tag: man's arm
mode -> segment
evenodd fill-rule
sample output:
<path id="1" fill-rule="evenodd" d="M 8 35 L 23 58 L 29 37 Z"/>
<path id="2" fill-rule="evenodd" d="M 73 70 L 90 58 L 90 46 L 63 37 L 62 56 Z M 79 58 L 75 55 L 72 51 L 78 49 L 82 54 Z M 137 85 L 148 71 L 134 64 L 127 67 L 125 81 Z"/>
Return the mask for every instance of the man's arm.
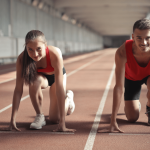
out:
<path id="1" fill-rule="evenodd" d="M 122 96 L 124 92 L 124 87 L 125 71 L 125 65 L 127 58 L 126 60 L 126 56 L 125 43 L 116 51 L 115 59 L 116 67 L 115 72 L 116 82 L 113 92 L 113 100 L 112 113 L 111 117 L 110 132 L 114 132 L 112 131 L 116 130 L 120 132 L 124 132 L 123 131 L 119 129 L 116 119 L 117 114 L 120 106 Z"/>

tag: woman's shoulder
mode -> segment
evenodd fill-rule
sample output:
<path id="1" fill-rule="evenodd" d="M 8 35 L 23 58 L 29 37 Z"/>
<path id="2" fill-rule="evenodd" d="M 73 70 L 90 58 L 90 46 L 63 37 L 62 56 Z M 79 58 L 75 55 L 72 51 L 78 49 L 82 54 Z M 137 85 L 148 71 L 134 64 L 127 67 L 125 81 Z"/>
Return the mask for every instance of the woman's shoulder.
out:
<path id="1" fill-rule="evenodd" d="M 55 57 L 61 57 L 62 59 L 62 54 L 61 50 L 57 47 L 49 45 L 48 46 L 48 47 L 50 54 L 51 55 Z"/>
<path id="2" fill-rule="evenodd" d="M 19 55 L 17 59 L 17 63 L 21 63 L 23 59 L 24 51 L 20 54 Z"/>

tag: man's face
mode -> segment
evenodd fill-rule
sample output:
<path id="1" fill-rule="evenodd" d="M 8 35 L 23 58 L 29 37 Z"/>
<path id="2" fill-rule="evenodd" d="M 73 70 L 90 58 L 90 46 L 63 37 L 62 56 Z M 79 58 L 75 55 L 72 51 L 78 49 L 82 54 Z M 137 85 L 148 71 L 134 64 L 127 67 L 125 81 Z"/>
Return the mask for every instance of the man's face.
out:
<path id="1" fill-rule="evenodd" d="M 135 29 L 132 35 L 132 38 L 135 43 L 135 44 L 140 51 L 145 52 L 150 51 L 150 29 L 147 29 L 143 30 Z"/>

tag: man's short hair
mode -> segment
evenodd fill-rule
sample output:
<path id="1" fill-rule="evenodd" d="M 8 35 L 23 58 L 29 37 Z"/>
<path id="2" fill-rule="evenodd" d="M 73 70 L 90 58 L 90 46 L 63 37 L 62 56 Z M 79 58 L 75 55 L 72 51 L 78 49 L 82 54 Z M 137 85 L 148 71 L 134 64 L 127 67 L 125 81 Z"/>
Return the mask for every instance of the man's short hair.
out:
<path id="1" fill-rule="evenodd" d="M 141 19 L 135 22 L 133 28 L 133 33 L 135 29 L 143 30 L 148 29 L 150 29 L 150 20 L 145 18 L 143 19 Z"/>

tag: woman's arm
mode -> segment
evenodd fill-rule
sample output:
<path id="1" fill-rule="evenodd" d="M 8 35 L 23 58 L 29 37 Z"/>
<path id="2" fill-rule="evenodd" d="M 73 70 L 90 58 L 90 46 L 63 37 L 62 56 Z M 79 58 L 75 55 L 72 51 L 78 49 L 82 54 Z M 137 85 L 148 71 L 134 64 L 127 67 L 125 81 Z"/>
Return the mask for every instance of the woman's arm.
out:
<path id="1" fill-rule="evenodd" d="M 16 118 L 19 106 L 21 97 L 22 97 L 23 89 L 23 84 L 22 71 L 22 67 L 21 63 L 22 65 L 21 58 L 23 53 L 18 57 L 17 61 L 16 66 L 17 73 L 16 71 L 16 84 L 13 96 L 12 109 L 11 120 L 9 130 L 13 130 L 11 129 L 14 128 L 19 131 L 21 131 L 21 130 L 17 128 L 16 123 Z"/>
<path id="2" fill-rule="evenodd" d="M 110 132 L 114 132 L 112 131 L 116 130 L 120 132 L 124 132 L 123 131 L 119 129 L 116 119 L 117 114 L 120 106 L 121 100 L 124 90 L 124 85 L 125 73 L 125 69 L 126 57 L 125 44 L 123 44 L 117 51 L 115 57 L 116 68 L 115 71 L 116 82 L 113 92 L 113 103 L 111 119 L 110 130 Z"/>
<path id="3" fill-rule="evenodd" d="M 55 79 L 56 91 L 56 95 L 58 100 L 58 104 L 60 115 L 60 119 L 58 129 L 54 130 L 57 131 L 68 131 L 73 132 L 76 130 L 72 129 L 67 129 L 65 125 L 65 102 L 66 94 L 64 90 L 63 83 L 63 70 L 62 72 L 63 64 L 63 60 L 59 53 L 54 48 L 54 50 L 51 54 L 51 63 L 55 71 Z"/>

